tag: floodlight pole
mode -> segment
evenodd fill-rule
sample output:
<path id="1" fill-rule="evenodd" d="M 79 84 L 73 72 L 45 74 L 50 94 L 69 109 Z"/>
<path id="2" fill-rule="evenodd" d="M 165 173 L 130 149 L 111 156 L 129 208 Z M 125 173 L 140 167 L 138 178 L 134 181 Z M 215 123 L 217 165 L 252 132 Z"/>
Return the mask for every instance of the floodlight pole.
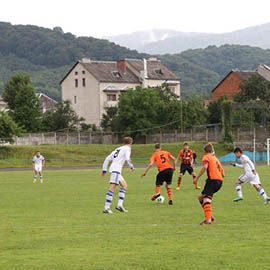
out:
<path id="1" fill-rule="evenodd" d="M 270 164 L 270 152 L 269 154 L 270 148 L 270 138 L 267 138 L 267 163 L 268 167 Z"/>
<path id="2" fill-rule="evenodd" d="M 256 128 L 254 128 L 254 132 L 253 145 L 253 159 L 255 165 L 256 162 Z"/>

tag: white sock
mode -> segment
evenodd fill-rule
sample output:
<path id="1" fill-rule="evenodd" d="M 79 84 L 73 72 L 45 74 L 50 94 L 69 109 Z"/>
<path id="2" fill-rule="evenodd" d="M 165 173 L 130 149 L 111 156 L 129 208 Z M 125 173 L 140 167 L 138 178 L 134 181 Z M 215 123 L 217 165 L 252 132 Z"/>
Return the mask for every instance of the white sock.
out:
<path id="1" fill-rule="evenodd" d="M 119 192 L 118 207 L 123 207 L 123 203 L 125 198 L 126 190 L 125 188 L 120 188 Z"/>
<path id="2" fill-rule="evenodd" d="M 34 182 L 36 182 L 37 178 L 37 176 L 34 176 Z"/>
<path id="3" fill-rule="evenodd" d="M 262 199 L 266 199 L 268 197 L 266 193 L 262 187 L 258 189 L 259 194 L 264 198 Z"/>
<path id="4" fill-rule="evenodd" d="M 238 196 L 238 198 L 243 198 L 243 195 L 241 185 L 237 185 L 236 187 L 236 191 Z"/>
<path id="5" fill-rule="evenodd" d="M 106 195 L 105 203 L 105 207 L 103 208 L 107 209 L 111 209 L 110 208 L 113 198 L 113 194 L 115 194 L 111 191 L 109 189 Z"/>

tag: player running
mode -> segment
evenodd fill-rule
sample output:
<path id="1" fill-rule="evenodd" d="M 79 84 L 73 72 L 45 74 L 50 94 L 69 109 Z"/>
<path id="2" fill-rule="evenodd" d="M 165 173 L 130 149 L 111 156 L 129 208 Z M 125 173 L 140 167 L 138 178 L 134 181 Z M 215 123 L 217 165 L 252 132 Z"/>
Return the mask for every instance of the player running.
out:
<path id="1" fill-rule="evenodd" d="M 42 174 L 43 168 L 45 164 L 45 158 L 41 155 L 40 151 L 37 151 L 32 160 L 32 165 L 34 173 L 34 178 L 33 183 L 37 183 L 36 182 L 39 176 L 40 182 L 41 183 L 43 183 L 43 176 Z"/>
<path id="2" fill-rule="evenodd" d="M 204 188 L 202 192 L 198 197 L 199 201 L 202 206 L 204 213 L 205 217 L 204 221 L 199 224 L 202 225 L 210 225 L 214 220 L 212 213 L 212 203 L 213 195 L 220 190 L 222 186 L 224 174 L 223 168 L 220 162 L 216 157 L 214 153 L 214 149 L 213 145 L 209 143 L 209 144 L 205 145 L 204 149 L 205 153 L 202 160 L 203 165 L 196 179 L 197 182 L 201 176 L 206 172 L 208 177 L 205 184 Z"/>
<path id="3" fill-rule="evenodd" d="M 183 148 L 179 153 L 176 160 L 176 165 L 179 159 L 181 159 L 180 172 L 178 179 L 177 186 L 176 190 L 180 190 L 182 179 L 185 174 L 186 171 L 191 175 L 193 179 L 193 183 L 195 187 L 195 189 L 200 189 L 199 185 L 198 187 L 198 182 L 196 182 L 196 175 L 193 168 L 193 152 L 190 148 L 188 143 L 184 143 Z"/>
<path id="4" fill-rule="evenodd" d="M 169 205 L 173 205 L 172 194 L 172 188 L 171 188 L 173 173 L 175 169 L 175 164 L 174 162 L 172 166 L 171 164 L 171 160 L 176 161 L 175 157 L 173 157 L 171 153 L 168 152 L 161 149 L 161 145 L 159 143 L 155 144 L 155 150 L 150 159 L 150 162 L 142 175 L 142 177 L 146 176 L 147 173 L 151 167 L 152 167 L 155 163 L 157 167 L 159 172 L 156 177 L 156 186 L 155 191 L 156 195 L 152 196 L 151 200 L 154 201 L 161 195 L 161 187 L 165 181 L 166 184 L 166 188 L 169 202 Z"/>
<path id="5" fill-rule="evenodd" d="M 243 201 L 242 184 L 249 182 L 247 183 L 249 183 L 255 188 L 262 197 L 264 200 L 264 204 L 268 204 L 270 200 L 270 199 L 267 195 L 261 184 L 259 176 L 257 172 L 254 164 L 247 155 L 244 155 L 242 149 L 238 147 L 234 149 L 234 152 L 235 156 L 240 159 L 240 164 L 235 163 L 231 163 L 232 166 L 240 167 L 244 169 L 244 174 L 241 175 L 236 183 L 236 190 L 238 197 L 232 201 L 237 202 Z"/>
<path id="6" fill-rule="evenodd" d="M 124 145 L 114 150 L 111 154 L 107 156 L 103 164 L 102 176 L 106 176 L 108 166 L 111 161 L 111 164 L 109 170 L 110 173 L 109 188 L 106 195 L 105 204 L 104 208 L 103 213 L 108 214 L 113 214 L 110 208 L 113 198 L 114 193 L 117 186 L 120 185 L 119 195 L 118 202 L 116 209 L 121 212 L 128 212 L 123 205 L 127 188 L 127 184 L 121 173 L 122 173 L 122 169 L 126 161 L 130 169 L 134 171 L 134 167 L 132 163 L 130 158 L 131 152 L 131 147 L 134 140 L 130 137 L 126 137 L 122 140 Z"/>

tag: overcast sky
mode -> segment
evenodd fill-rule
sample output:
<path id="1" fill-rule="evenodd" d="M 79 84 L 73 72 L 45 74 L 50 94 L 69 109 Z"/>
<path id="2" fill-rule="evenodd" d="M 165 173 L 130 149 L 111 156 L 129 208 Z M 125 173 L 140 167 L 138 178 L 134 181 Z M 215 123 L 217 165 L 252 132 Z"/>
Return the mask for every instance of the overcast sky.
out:
<path id="1" fill-rule="evenodd" d="M 93 36 L 98 37 L 134 32 L 134 31 L 147 30 L 157 28 L 162 28 L 178 30 L 188 32 L 216 32 L 218 33 L 231 31 L 251 26 L 270 22 L 270 0 L 258 0 L 254 1 L 248 0 L 156 0 L 70 0 L 9 0 L 5 1 L 1 1 L 0 14 L 0 21 L 10 22 L 13 24 L 32 24 L 40 26 L 52 28 L 55 26 L 61 26 L 65 32 L 71 32 L 77 35 Z"/>

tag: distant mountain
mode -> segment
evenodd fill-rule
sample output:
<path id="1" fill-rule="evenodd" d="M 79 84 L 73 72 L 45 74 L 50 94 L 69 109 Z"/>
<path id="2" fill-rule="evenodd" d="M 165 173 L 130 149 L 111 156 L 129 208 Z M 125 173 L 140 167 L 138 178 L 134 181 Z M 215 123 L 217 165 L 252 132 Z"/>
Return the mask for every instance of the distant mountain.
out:
<path id="1" fill-rule="evenodd" d="M 59 82 L 67 70 L 79 59 L 83 57 L 88 57 L 94 60 L 114 60 L 122 58 L 138 58 L 149 57 L 145 54 L 141 54 L 136 51 L 125 48 L 105 40 L 98 39 L 91 37 L 77 37 L 70 33 L 64 33 L 60 27 L 55 27 L 53 30 L 41 27 L 30 25 L 14 25 L 4 22 L 0 22 L 0 94 L 3 89 L 4 84 L 8 79 L 12 75 L 19 72 L 28 72 L 32 77 L 34 83 L 38 90 L 43 92 L 56 99 L 60 99 Z"/>
<path id="2" fill-rule="evenodd" d="M 139 53 L 137 51 L 128 49 L 107 41 L 90 37 L 77 37 L 69 33 L 64 33 L 60 27 L 53 28 L 53 30 L 36 26 L 14 25 L 7 23 L 0 22 L 0 95 L 3 90 L 5 82 L 14 74 L 21 72 L 29 73 L 37 90 L 43 92 L 56 99 L 60 100 L 60 88 L 59 83 L 63 76 L 75 62 L 83 57 L 89 57 L 94 60 L 116 60 L 126 58 L 147 58 L 151 55 Z M 270 65 L 270 50 L 265 50 L 248 46 L 228 45 L 218 47 L 211 46 L 204 49 L 188 50 L 178 54 L 157 55 L 159 59 L 181 77 L 181 85 L 183 95 L 198 94 L 208 94 L 217 82 L 231 69 L 255 69 L 261 62 Z"/>
<path id="3" fill-rule="evenodd" d="M 266 49 L 270 48 L 270 23 L 252 27 L 228 33 L 220 34 L 192 33 L 188 33 L 173 31 L 170 36 L 171 30 L 158 30 L 158 32 L 163 33 L 163 38 L 157 39 L 161 36 L 156 35 L 156 41 L 150 41 L 149 37 L 153 31 L 155 34 L 155 30 L 147 32 L 139 32 L 128 35 L 117 36 L 108 38 L 116 43 L 145 53 L 154 54 L 179 53 L 186 50 L 191 49 L 205 48 L 213 45 L 220 46 L 225 44 L 244 45 L 254 46 Z M 138 43 L 138 38 L 141 34 L 141 39 Z M 169 37 L 164 38 L 167 32 Z"/>
<path id="4" fill-rule="evenodd" d="M 169 38 L 179 35 L 180 33 L 177 31 L 166 29 L 154 29 L 152 30 L 146 31 L 142 31 L 134 32 L 130 34 L 126 34 L 114 36 L 107 36 L 103 37 L 103 38 L 108 40 L 117 44 L 121 44 L 121 46 L 124 46 L 131 49 L 138 49 L 142 48 L 148 44 L 168 39 Z"/>

